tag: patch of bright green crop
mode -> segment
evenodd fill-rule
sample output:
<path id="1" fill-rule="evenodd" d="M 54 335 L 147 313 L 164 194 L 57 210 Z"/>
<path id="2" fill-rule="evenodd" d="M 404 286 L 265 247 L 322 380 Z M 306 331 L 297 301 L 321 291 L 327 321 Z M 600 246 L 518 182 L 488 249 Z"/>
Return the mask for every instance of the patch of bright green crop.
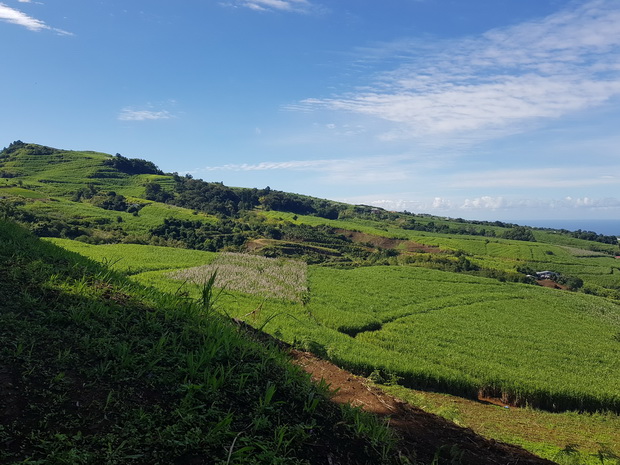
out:
<path id="1" fill-rule="evenodd" d="M 313 268 L 310 275 L 311 301 L 307 308 L 320 324 L 356 335 L 355 341 L 363 345 L 376 347 L 382 357 L 374 357 L 375 367 L 391 371 L 422 385 L 430 379 L 439 379 L 449 373 L 461 373 L 461 381 L 475 389 L 487 389 L 514 402 L 553 408 L 620 409 L 620 345 L 617 339 L 620 329 L 620 305 L 601 298 L 522 285 L 504 283 L 431 270 L 401 267 L 371 267 L 345 271 Z M 347 353 L 338 356 L 347 360 Z M 368 360 L 366 369 L 373 367 Z"/>
<path id="2" fill-rule="evenodd" d="M 289 341 L 310 341 L 335 360 L 359 372 L 367 374 L 376 369 L 401 376 L 408 385 L 437 389 L 472 396 L 480 390 L 518 404 L 527 404 L 550 409 L 620 409 L 620 345 L 617 339 L 620 332 L 620 306 L 603 298 L 420 268 L 383 266 L 342 270 L 310 266 L 309 283 L 309 302 L 302 306 L 271 302 L 265 305 L 254 323 L 260 325 L 268 320 L 267 330 L 280 335 Z M 247 312 L 260 305 L 260 299 L 248 296 L 243 308 Z M 226 308 L 234 316 L 244 316 L 232 308 Z"/>
<path id="3" fill-rule="evenodd" d="M 32 199 L 42 199 L 47 197 L 46 195 L 32 190 L 14 186 L 4 186 L 0 185 L 0 197 L 9 196 L 19 197 L 23 198 Z"/>
<path id="4" fill-rule="evenodd" d="M 48 240 L 68 250 L 75 252 L 102 263 L 106 263 L 113 269 L 129 274 L 136 274 L 148 271 L 181 269 L 209 264 L 214 260 L 217 254 L 210 252 L 157 246 L 133 244 L 110 244 L 94 245 L 72 240 L 55 238 L 49 238 Z"/>

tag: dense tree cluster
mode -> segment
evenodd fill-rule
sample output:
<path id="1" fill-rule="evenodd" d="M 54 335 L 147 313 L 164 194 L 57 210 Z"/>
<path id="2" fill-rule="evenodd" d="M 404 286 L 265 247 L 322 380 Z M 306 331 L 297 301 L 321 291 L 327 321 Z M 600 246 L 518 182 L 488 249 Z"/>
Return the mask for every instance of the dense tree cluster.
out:
<path id="1" fill-rule="evenodd" d="M 186 247 L 199 250 L 216 251 L 223 249 L 225 247 L 238 247 L 244 244 L 248 236 L 246 232 L 235 222 L 231 220 L 224 220 L 213 223 L 206 223 L 198 221 L 181 220 L 167 217 L 161 225 L 151 229 L 150 233 L 154 236 L 184 244 Z"/>
<path id="2" fill-rule="evenodd" d="M 34 144 L 25 143 L 20 140 L 16 140 L 3 149 L 0 153 L 0 158 L 7 157 L 21 149 L 27 154 L 36 156 L 39 155 L 50 155 L 60 151 L 51 147 Z"/>
<path id="3" fill-rule="evenodd" d="M 155 182 L 148 182 L 145 186 L 145 199 L 163 203 L 169 202 L 174 199 L 174 194 L 163 189 L 161 185 Z"/>
<path id="4" fill-rule="evenodd" d="M 135 203 L 130 204 L 124 196 L 113 191 L 99 191 L 95 185 L 90 183 L 72 194 L 71 200 L 75 202 L 88 201 L 98 207 L 109 210 L 120 211 L 124 211 L 130 213 L 137 213 L 144 205 Z"/>
<path id="5" fill-rule="evenodd" d="M 607 244 L 616 245 L 618 244 L 618 237 L 611 235 L 598 234 L 592 231 L 584 231 L 580 229 L 574 231 L 570 231 L 562 230 L 563 233 L 567 233 L 573 237 L 580 239 L 598 242 Z"/>
<path id="6" fill-rule="evenodd" d="M 513 240 L 518 240 L 525 241 L 536 242 L 536 239 L 531 229 L 526 227 L 520 226 L 517 226 L 505 231 L 502 235 L 503 238 Z"/>
<path id="7" fill-rule="evenodd" d="M 147 198 L 154 200 L 161 195 L 166 195 L 166 201 L 176 205 L 212 214 L 227 216 L 234 216 L 243 211 L 250 210 L 259 206 L 266 210 L 281 211 L 306 215 L 314 215 L 330 219 L 336 219 L 344 208 L 341 204 L 296 194 L 273 190 L 268 187 L 263 189 L 249 188 L 233 188 L 226 186 L 221 183 L 207 182 L 187 176 L 182 177 L 175 174 L 174 178 L 176 185 L 176 195 L 164 194 L 161 187 L 157 188 L 152 185 L 147 185 Z"/>
<path id="8" fill-rule="evenodd" d="M 15 152 L 19 149 L 24 147 L 28 144 L 26 144 L 20 140 L 16 140 L 3 149 L 0 153 L 0 158 L 8 157 L 11 154 Z"/>
<path id="9" fill-rule="evenodd" d="M 225 186 L 221 183 L 210 183 L 188 177 L 183 177 L 175 176 L 177 196 L 171 201 L 176 205 L 212 214 L 227 216 L 234 216 L 239 212 L 241 199 L 232 188 Z"/>
<path id="10" fill-rule="evenodd" d="M 143 174 L 157 174 L 162 175 L 164 174 L 153 162 L 137 158 L 127 158 L 117 153 L 115 156 L 105 161 L 104 164 L 124 173 L 132 175 Z"/>

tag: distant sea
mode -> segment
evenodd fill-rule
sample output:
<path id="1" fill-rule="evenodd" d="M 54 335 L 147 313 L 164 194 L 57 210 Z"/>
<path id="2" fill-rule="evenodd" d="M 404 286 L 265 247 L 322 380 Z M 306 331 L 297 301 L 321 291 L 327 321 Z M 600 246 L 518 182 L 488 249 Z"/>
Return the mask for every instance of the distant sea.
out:
<path id="1" fill-rule="evenodd" d="M 599 234 L 612 235 L 620 237 L 620 220 L 556 220 L 552 219 L 546 220 L 541 219 L 537 220 L 518 220 L 513 222 L 522 225 L 547 228 L 562 229 L 573 231 L 580 229 L 586 231 L 593 231 Z"/>

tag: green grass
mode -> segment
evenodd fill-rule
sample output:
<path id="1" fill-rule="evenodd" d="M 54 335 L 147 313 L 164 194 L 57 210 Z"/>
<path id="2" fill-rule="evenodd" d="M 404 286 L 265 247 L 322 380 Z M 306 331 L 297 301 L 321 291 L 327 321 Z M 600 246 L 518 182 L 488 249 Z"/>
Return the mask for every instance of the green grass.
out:
<path id="1" fill-rule="evenodd" d="M 12 197 L 30 199 L 39 199 L 48 198 L 45 194 L 31 190 L 32 189 L 26 189 L 21 187 L 17 187 L 13 185 L 6 184 L 4 185 L 0 185 L 0 196 L 5 197 Z"/>
<path id="2" fill-rule="evenodd" d="M 55 238 L 49 238 L 48 240 L 68 250 L 75 252 L 102 263 L 106 263 L 110 268 L 130 275 L 149 271 L 182 269 L 209 264 L 216 258 L 217 254 L 210 252 L 147 245 L 131 244 L 112 244 L 94 245 L 72 240 Z"/>
<path id="3" fill-rule="evenodd" d="M 582 465 L 601 465 L 598 453 L 607 448 L 616 454 L 620 453 L 620 416 L 609 413 L 580 414 L 572 412 L 560 414 L 531 409 L 518 409 L 483 403 L 438 393 L 411 390 L 400 386 L 380 386 L 386 391 L 428 412 L 442 416 L 461 425 L 472 429 L 477 433 L 489 438 L 508 443 L 518 445 L 540 456 L 551 460 L 558 459 L 569 444 L 579 451 L 579 459 L 572 463 Z M 616 461 L 611 460 L 603 462 L 611 465 L 615 465 Z"/>
<path id="4" fill-rule="evenodd" d="M 620 380 L 620 345 L 617 340 L 620 329 L 620 306 L 603 298 L 518 284 L 502 283 L 496 280 L 407 266 L 380 266 L 343 270 L 313 266 L 309 268 L 308 293 L 303 305 L 289 304 L 270 297 L 269 286 L 276 288 L 279 283 L 273 282 L 253 296 L 252 292 L 232 285 L 224 306 L 231 316 L 244 316 L 260 306 L 260 315 L 252 314 L 257 326 L 269 320 L 268 329 L 290 341 L 313 340 L 330 352 L 332 358 L 361 373 L 378 370 L 397 373 L 411 386 L 434 388 L 473 397 L 481 390 L 515 403 L 553 409 L 620 410 L 620 393 L 616 390 Z M 127 260 L 122 269 L 147 272 L 135 276 L 140 282 L 162 287 L 169 292 L 182 291 L 197 296 L 199 286 L 172 280 L 168 270 L 181 267 L 189 251 L 179 250 L 153 260 L 149 268 L 140 257 L 156 256 L 158 248 L 143 246 L 89 246 L 59 241 L 74 250 L 82 248 L 94 258 L 109 261 L 113 251 Z M 204 278 L 218 267 L 214 264 L 200 272 Z M 248 263 L 248 280 L 256 267 Z"/>
<path id="5" fill-rule="evenodd" d="M 60 198 L 53 198 L 45 200 L 29 202 L 24 208 L 26 211 L 59 219 L 82 220 L 91 223 L 101 223 L 101 219 L 109 224 L 121 229 L 129 234 L 140 235 L 148 234 L 149 230 L 163 223 L 164 218 L 175 218 L 183 220 L 202 221 L 209 223 L 216 221 L 213 217 L 202 214 L 195 214 L 190 210 L 176 206 L 141 200 L 145 206 L 141 208 L 137 216 L 129 213 L 103 209 L 86 202 L 75 202 Z M 118 218 L 122 219 L 120 224 Z"/>
<path id="6" fill-rule="evenodd" d="M 277 284 L 268 280 L 267 289 L 256 285 L 253 291 L 231 284 L 221 296 L 221 310 L 264 329 L 285 340 L 314 351 L 364 375 L 379 369 L 384 376 L 400 376 L 407 385 L 438 389 L 474 397 L 481 390 L 514 403 L 534 405 L 554 410 L 581 408 L 588 410 L 620 408 L 620 380 L 619 305 L 610 299 L 513 284 L 461 274 L 448 273 L 409 266 L 391 266 L 343 270 L 309 267 L 308 290 L 288 301 L 269 289 Z M 60 220 L 76 220 L 96 230 L 88 241 L 158 243 L 147 233 L 167 217 L 211 222 L 217 219 L 190 210 L 143 200 L 145 182 L 155 181 L 170 189 L 174 183 L 172 176 L 150 175 L 130 176 L 101 165 L 110 156 L 91 152 L 57 151 L 50 155 L 25 155 L 0 162 L 0 168 L 22 176 L 0 181 L 0 196 L 24 200 L 24 210 Z M 323 225 L 437 246 L 444 251 L 465 255 L 469 261 L 483 268 L 511 273 L 523 265 L 538 270 L 550 270 L 583 278 L 585 291 L 618 299 L 620 262 L 609 255 L 618 247 L 585 241 L 546 231 L 534 231 L 538 242 L 511 241 L 495 237 L 440 234 L 401 229 L 402 219 L 386 221 L 356 218 L 332 220 L 289 213 L 258 211 L 273 224 L 289 221 L 296 224 Z M 170 271 L 200 267 L 196 272 L 203 278 L 211 274 L 216 254 L 133 244 L 88 245 L 64 240 L 53 240 L 58 244 L 110 265 L 139 283 L 153 286 L 184 299 L 199 299 L 202 293 L 200 284 L 171 279 Z M 70 202 L 71 194 L 89 183 L 125 195 L 129 201 L 145 204 L 137 216 L 128 213 L 104 210 L 86 202 Z M 60 285 L 62 295 L 79 296 L 88 291 L 86 285 Z M 416 217 L 416 221 L 460 227 L 460 222 L 447 219 Z M 393 257 L 384 263 L 405 262 L 405 248 L 401 257 Z M 506 228 L 481 226 L 501 236 Z M 257 267 L 247 265 L 246 276 L 256 273 Z M 456 261 L 456 255 L 444 255 Z M 322 245 L 313 245 L 318 252 Z"/>
<path id="7" fill-rule="evenodd" d="M 386 377 L 402 377 L 405 384 L 437 389 L 474 397 L 481 388 L 508 401 L 533 404 L 549 408 L 569 408 L 581 405 L 586 408 L 608 408 L 618 401 L 620 313 L 617 304 L 597 297 L 501 282 L 472 276 L 411 267 L 371 267 L 341 270 L 311 266 L 309 270 L 309 301 L 302 305 L 227 289 L 221 297 L 221 307 L 228 315 L 242 319 L 300 347 L 313 351 L 361 374 L 379 370 Z M 485 435 L 520 444 L 534 452 L 550 457 L 581 434 L 584 452 L 596 453 L 595 440 L 609 444 L 610 428 L 595 418 L 618 418 L 610 413 L 601 417 L 569 413 L 541 414 L 544 418 L 555 419 L 558 429 L 548 427 L 532 438 L 515 435 L 518 426 L 505 425 L 490 433 L 488 428 L 480 430 Z M 198 298 L 201 292 L 200 285 L 172 280 L 168 271 L 182 260 L 170 254 L 170 264 L 161 263 L 161 269 L 133 275 L 132 280 L 175 294 Z M 107 246 L 90 246 L 92 257 L 103 258 Z M 448 404 L 443 411 L 449 417 L 452 411 Z M 159 248 L 143 246 L 145 251 Z M 486 424 L 493 424 L 492 415 Z"/>
<path id="8" fill-rule="evenodd" d="M 604 408 L 620 410 L 620 394 L 617 389 L 620 379 L 620 345 L 616 339 L 620 329 L 620 306 L 601 298 L 454 274 L 408 267 L 370 267 L 344 271 L 312 267 L 310 274 L 311 301 L 305 308 L 321 326 L 357 336 L 346 347 L 359 346 L 359 351 L 334 350 L 334 357 L 363 373 L 375 368 L 399 374 L 412 386 L 441 388 L 471 395 L 482 389 L 517 403 L 549 408 L 594 410 Z"/>
<path id="9" fill-rule="evenodd" d="M 620 262 L 609 254 L 619 249 L 610 245 L 590 242 L 544 231 L 536 231 L 536 236 L 540 242 L 529 242 L 477 236 L 441 234 L 406 230 L 377 221 L 356 219 L 330 220 L 313 216 L 294 215 L 288 213 L 268 211 L 260 213 L 273 220 L 307 224 L 314 226 L 326 224 L 332 227 L 353 230 L 384 237 L 406 239 L 422 244 L 437 247 L 445 251 L 464 253 L 472 263 L 482 268 L 515 273 L 519 267 L 529 267 L 537 271 L 551 270 L 562 274 L 581 278 L 590 292 L 617 299 L 620 295 L 616 291 L 620 286 L 620 281 L 614 273 L 620 274 Z M 453 222 L 445 222 L 454 227 L 460 224 Z M 506 228 L 496 228 L 499 235 Z"/>
<path id="10" fill-rule="evenodd" d="M 0 165 L 4 170 L 17 174 L 24 187 L 52 197 L 68 197 L 75 192 L 89 184 L 104 190 L 113 190 L 121 195 L 136 197 L 144 197 L 144 184 L 149 181 L 156 181 L 164 187 L 170 188 L 174 183 L 172 176 L 166 175 L 131 175 L 120 172 L 110 167 L 103 165 L 103 162 L 110 159 L 111 155 L 96 152 L 84 151 L 55 150 L 51 153 L 34 155 L 23 149 L 19 149 L 17 156 L 13 155 L 7 160 L 0 160 Z M 13 183 L 12 178 L 8 183 Z"/>
<path id="11" fill-rule="evenodd" d="M 50 464 L 164 464 L 179 463 L 248 464 L 326 464 L 328 456 L 342 464 L 353 456 L 353 463 L 395 463 L 397 452 L 391 435 L 377 426 L 371 435 L 351 422 L 348 414 L 326 400 L 324 387 L 314 385 L 276 349 L 253 342 L 245 334 L 213 312 L 214 300 L 195 301 L 165 294 L 138 285 L 90 260 L 28 235 L 18 226 L 0 221 L 0 292 L 3 296 L 0 319 L 0 462 L 8 464 L 27 463 Z"/>

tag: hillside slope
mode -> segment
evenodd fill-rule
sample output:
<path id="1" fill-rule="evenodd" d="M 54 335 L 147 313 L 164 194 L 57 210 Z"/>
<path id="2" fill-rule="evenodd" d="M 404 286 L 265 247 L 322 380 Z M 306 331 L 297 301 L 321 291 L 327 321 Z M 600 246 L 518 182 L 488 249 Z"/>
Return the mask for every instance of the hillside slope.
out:
<path id="1" fill-rule="evenodd" d="M 284 464 L 341 463 L 396 463 L 397 452 L 389 435 L 375 419 L 360 418 L 357 424 L 347 421 L 344 412 L 326 400 L 324 387 L 313 385 L 277 350 L 253 342 L 213 312 L 207 295 L 201 305 L 136 286 L 93 262 L 34 238 L 15 225 L 0 221 L 0 292 L 3 297 L 0 309 L 0 463 L 107 464 L 177 464 L 280 463 Z"/>
<path id="2" fill-rule="evenodd" d="M 533 229 L 499 222 L 476 222 L 343 204 L 273 190 L 235 188 L 162 172 L 149 161 L 89 152 L 76 152 L 17 142 L 0 152 L 0 216 L 14 219 L 40 237 L 49 238 L 61 246 L 89 256 L 137 282 L 153 286 L 189 301 L 203 300 L 202 281 L 218 268 L 216 286 L 227 288 L 218 303 L 222 313 L 242 319 L 282 339 L 327 358 L 364 376 L 371 375 L 410 387 L 439 390 L 472 398 L 493 396 L 508 404 L 535 406 L 551 410 L 605 410 L 613 425 L 620 403 L 617 390 L 620 286 L 617 239 L 592 233 Z M 115 291 L 91 278 L 60 285 L 78 296 L 84 291 L 115 300 L 122 307 L 134 291 Z M 110 343 L 106 353 L 130 364 L 133 345 Z M 601 431 L 593 435 L 617 451 L 620 439 Z M 536 281 L 536 271 L 551 270 L 554 281 Z M 299 274 L 290 294 L 282 293 L 280 285 Z M 279 270 L 292 258 L 304 265 L 283 273 Z M 555 452 L 565 446 L 560 432 L 551 439 Z M 262 401 L 275 398 L 268 385 L 262 387 Z M 169 295 L 163 307 L 184 307 Z M 186 353 L 184 364 L 193 365 L 198 354 Z M 48 299 L 34 294 L 25 297 L 33 302 Z M 19 355 L 25 351 L 23 343 L 13 342 Z M 237 276 L 237 284 L 225 281 L 233 271 Z M 67 377 L 67 369 L 59 369 L 53 376 Z M 146 302 L 159 302 L 153 290 Z M 596 442 L 590 441 L 587 451 L 596 452 Z M 136 287 L 123 280 L 121 289 Z M 542 289 L 535 284 L 546 284 L 553 289 Z M 217 384 L 220 374 L 208 380 Z M 269 274 L 278 283 L 263 279 Z"/>

